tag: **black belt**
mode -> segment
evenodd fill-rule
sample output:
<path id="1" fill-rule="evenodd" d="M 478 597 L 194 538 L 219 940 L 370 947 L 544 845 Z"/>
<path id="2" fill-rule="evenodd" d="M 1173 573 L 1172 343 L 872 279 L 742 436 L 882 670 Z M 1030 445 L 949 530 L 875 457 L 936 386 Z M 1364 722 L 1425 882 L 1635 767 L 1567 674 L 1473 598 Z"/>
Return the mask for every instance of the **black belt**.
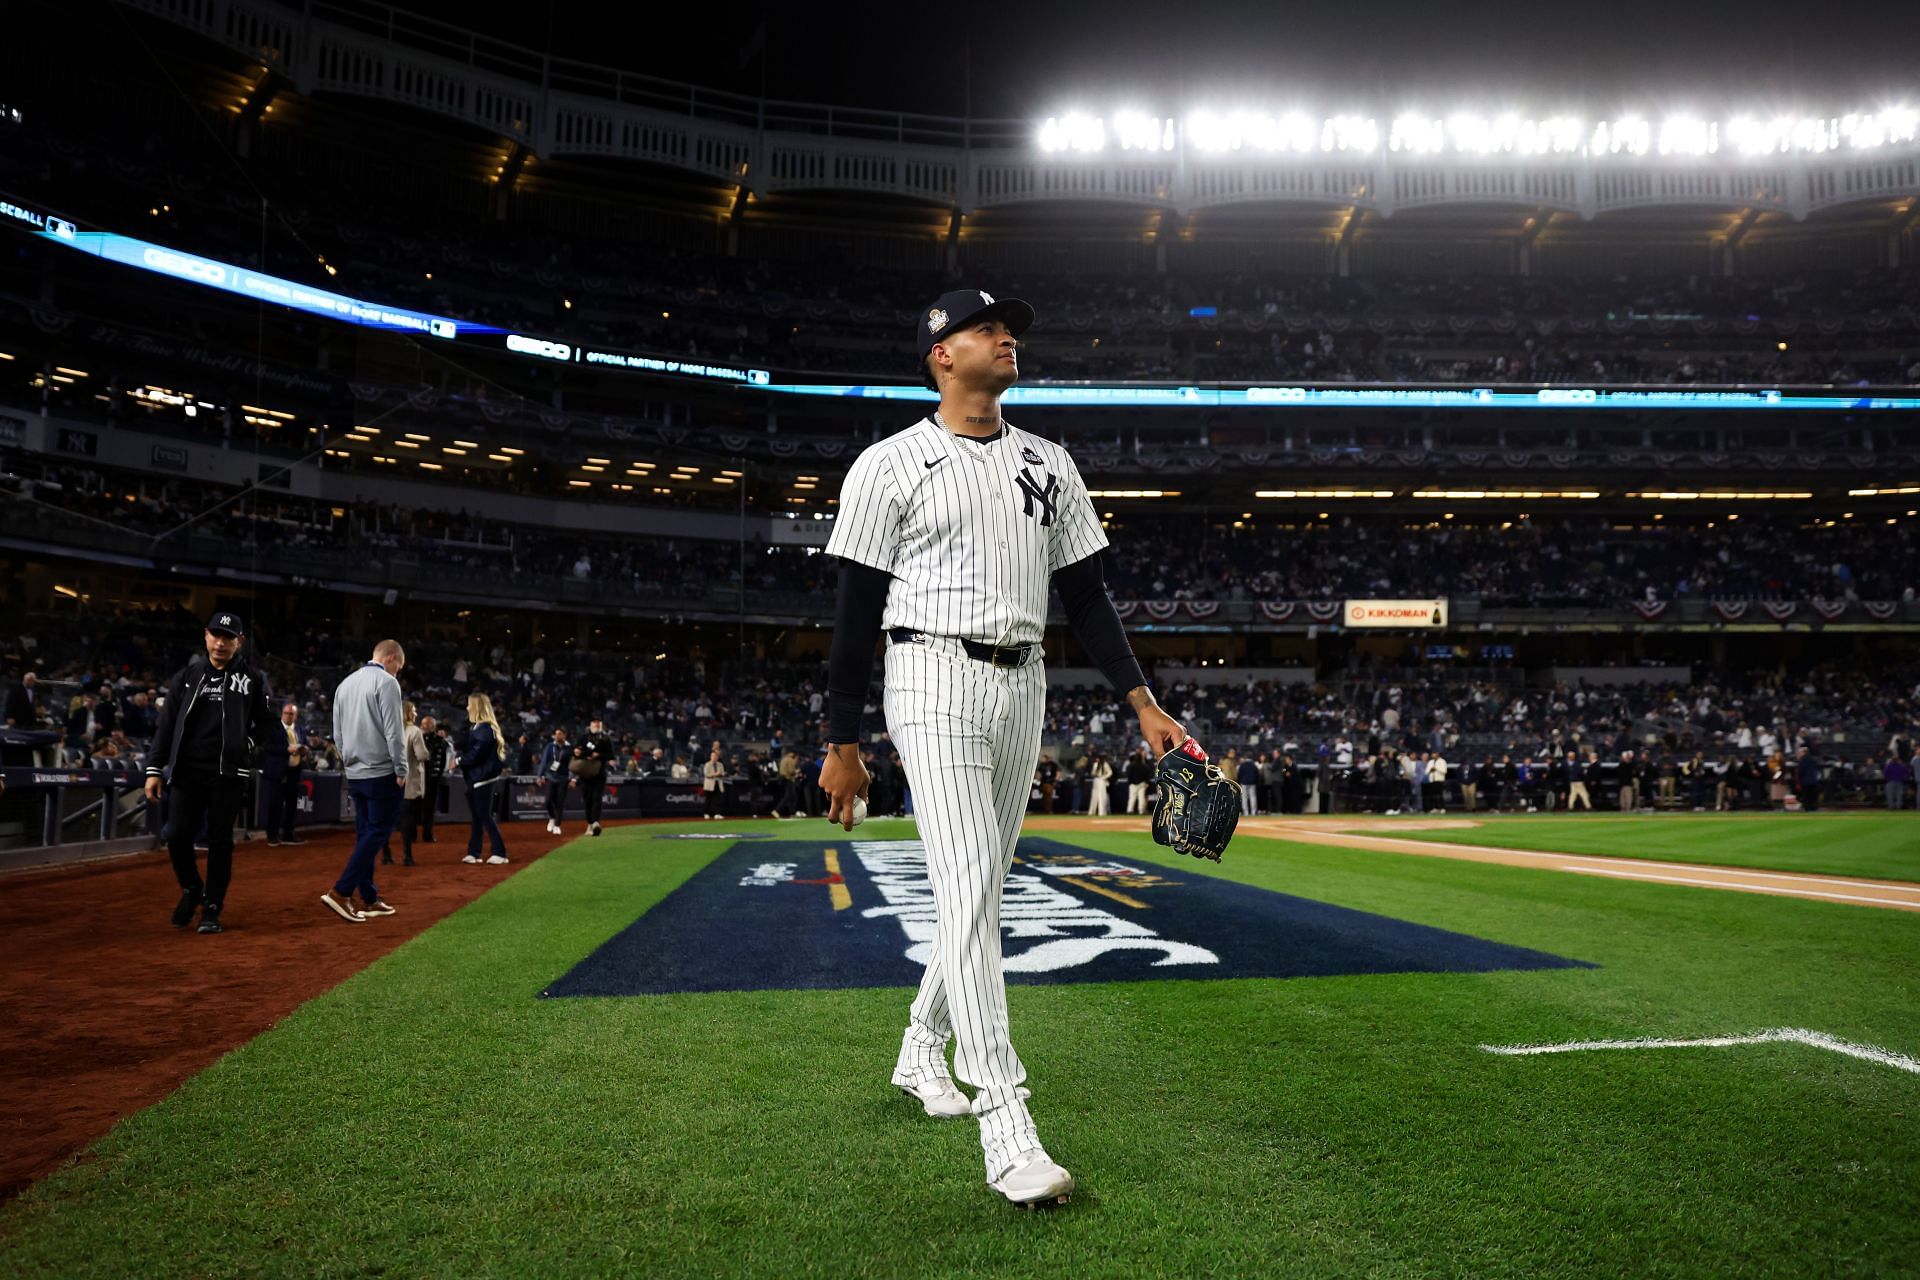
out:
<path id="1" fill-rule="evenodd" d="M 995 646 L 959 637 L 958 641 L 968 656 L 998 667 L 1020 667 L 1028 661 L 1039 646 L 1028 645 Z M 893 643 L 912 643 L 923 642 L 930 638 L 925 633 L 905 628 L 894 628 L 887 633 Z"/>

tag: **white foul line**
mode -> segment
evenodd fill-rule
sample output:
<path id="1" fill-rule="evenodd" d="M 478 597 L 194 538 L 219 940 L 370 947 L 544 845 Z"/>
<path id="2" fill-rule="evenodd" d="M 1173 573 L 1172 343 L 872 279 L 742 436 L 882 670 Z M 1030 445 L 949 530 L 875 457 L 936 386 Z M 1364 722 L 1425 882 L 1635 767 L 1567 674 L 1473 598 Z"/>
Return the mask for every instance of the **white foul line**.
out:
<path id="1" fill-rule="evenodd" d="M 1852 1043 L 1820 1032 L 1791 1028 L 1778 1028 L 1749 1035 L 1690 1039 L 1641 1039 L 1585 1041 L 1543 1045 L 1480 1045 L 1482 1051 L 1503 1056 L 1527 1056 L 1581 1051 L 1683 1048 L 1709 1048 L 1771 1043 L 1796 1043 L 1839 1053 L 1920 1076 L 1920 1060 L 1879 1047 Z"/>
<path id="2" fill-rule="evenodd" d="M 1670 876 L 1635 870 L 1567 864 L 1560 869 L 1567 871 L 1638 880 L 1673 883 L 1709 887 L 1736 888 L 1751 892 L 1803 897 L 1813 897 L 1874 904 L 1913 907 L 1920 904 L 1916 899 L 1892 899 L 1826 891 L 1752 884 L 1738 884 L 1728 881 L 1694 877 Z"/>
<path id="3" fill-rule="evenodd" d="M 1617 860 L 1656 869 L 1710 872 L 1739 876 L 1892 890 L 1896 892 L 1920 892 L 1920 884 L 1909 882 L 1886 883 L 1839 876 L 1771 872 L 1752 868 L 1661 861 L 1624 857 Z M 1354 838 L 1372 840 L 1391 845 L 1413 845 L 1438 851 L 1453 848 L 1479 853 L 1517 856 L 1549 861 L 1598 857 L 1562 851 L 1539 851 L 1447 841 L 1421 840 L 1413 836 L 1386 836 L 1358 833 L 1339 833 Z M 1702 884 L 1725 885 L 1723 881 L 1693 881 Z"/>

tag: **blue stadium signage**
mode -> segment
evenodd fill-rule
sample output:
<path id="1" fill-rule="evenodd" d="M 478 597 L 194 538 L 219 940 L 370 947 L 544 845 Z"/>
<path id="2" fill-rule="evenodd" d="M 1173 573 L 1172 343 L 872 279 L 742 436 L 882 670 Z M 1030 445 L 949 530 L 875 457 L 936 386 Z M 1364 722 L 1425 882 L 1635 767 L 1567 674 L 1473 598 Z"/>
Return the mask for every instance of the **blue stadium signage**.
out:
<path id="1" fill-rule="evenodd" d="M 1380 407 L 1477 409 L 1688 410 L 1920 410 L 1920 397 L 1791 394 L 1777 390 L 1617 390 L 1598 388 L 1544 388 L 1524 390 L 1375 387 L 1241 387 L 1106 385 L 1065 386 L 1027 385 L 1010 388 L 1002 397 L 1006 404 L 1027 407 L 1151 407 L 1180 409 L 1247 408 L 1337 408 Z M 937 402 L 937 394 L 919 386 L 858 384 L 778 383 L 752 388 L 780 395 L 922 402 Z"/>

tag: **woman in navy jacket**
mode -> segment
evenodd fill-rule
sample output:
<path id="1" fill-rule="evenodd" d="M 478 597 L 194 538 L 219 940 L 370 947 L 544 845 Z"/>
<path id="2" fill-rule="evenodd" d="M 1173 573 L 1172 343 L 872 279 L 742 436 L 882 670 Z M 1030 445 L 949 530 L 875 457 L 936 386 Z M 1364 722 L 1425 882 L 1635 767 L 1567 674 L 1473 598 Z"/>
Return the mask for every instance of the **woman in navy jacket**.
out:
<path id="1" fill-rule="evenodd" d="M 476 693 L 470 696 L 467 709 L 470 725 L 462 744 L 460 767 L 465 781 L 471 823 L 468 850 L 462 862 L 481 863 L 482 831 L 489 837 L 492 852 L 485 862 L 501 866 L 509 861 L 493 811 L 496 800 L 496 791 L 504 776 L 504 742 L 490 698 L 486 694 Z"/>

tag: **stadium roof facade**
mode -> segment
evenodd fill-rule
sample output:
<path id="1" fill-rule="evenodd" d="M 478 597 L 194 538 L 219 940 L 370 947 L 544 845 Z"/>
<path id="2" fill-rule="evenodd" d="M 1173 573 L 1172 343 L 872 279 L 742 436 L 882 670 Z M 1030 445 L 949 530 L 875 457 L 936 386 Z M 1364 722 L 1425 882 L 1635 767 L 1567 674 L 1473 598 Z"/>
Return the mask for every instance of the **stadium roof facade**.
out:
<path id="1" fill-rule="evenodd" d="M 1385 218 L 1424 208 L 1509 209 L 1592 218 L 1631 211 L 1750 211 L 1802 219 L 1819 211 L 1920 196 L 1920 116 L 1905 105 L 1873 105 L 1831 118 L 1522 119 L 1514 116 L 1270 116 L 1255 110 L 1154 117 L 1127 111 L 1025 120 L 979 120 L 768 101 L 552 57 L 380 5 L 310 4 L 301 12 L 267 0 L 129 0 L 128 6 L 216 40 L 285 79 L 300 94 L 349 94 L 408 106 L 488 131 L 539 157 L 601 157 L 640 162 L 735 185 L 762 198 L 782 192 L 866 193 L 934 204 L 964 216 L 999 207 L 1058 201 L 1189 212 L 1248 204 L 1352 209 Z"/>

